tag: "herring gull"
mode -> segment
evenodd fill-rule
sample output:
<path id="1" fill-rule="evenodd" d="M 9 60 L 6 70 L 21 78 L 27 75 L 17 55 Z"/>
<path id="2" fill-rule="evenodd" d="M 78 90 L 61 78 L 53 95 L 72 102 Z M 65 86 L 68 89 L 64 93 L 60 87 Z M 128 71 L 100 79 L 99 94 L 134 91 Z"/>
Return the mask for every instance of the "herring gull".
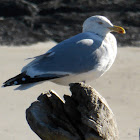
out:
<path id="1" fill-rule="evenodd" d="M 23 68 L 20 74 L 6 81 L 3 85 L 3 87 L 11 86 L 16 85 L 27 85 L 31 83 L 39 83 L 42 81 L 46 81 L 48 80 L 58 84 L 67 85 L 74 82 L 90 81 L 100 77 L 110 68 L 114 61 L 117 53 L 117 44 L 116 39 L 111 32 L 117 32 L 123 34 L 125 33 L 125 30 L 121 27 L 113 25 L 106 17 L 97 15 L 90 17 L 84 21 L 82 33 L 80 33 L 72 37 L 61 42 L 48 51 L 44 54 L 33 58 L 35 59 L 25 66 Z"/>

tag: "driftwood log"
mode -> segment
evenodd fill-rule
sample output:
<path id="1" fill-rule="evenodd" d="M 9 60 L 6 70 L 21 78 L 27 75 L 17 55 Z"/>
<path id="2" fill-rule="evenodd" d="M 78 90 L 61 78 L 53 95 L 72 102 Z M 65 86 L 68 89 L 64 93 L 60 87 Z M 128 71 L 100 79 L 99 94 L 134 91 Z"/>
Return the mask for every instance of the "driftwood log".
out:
<path id="1" fill-rule="evenodd" d="M 118 140 L 118 131 L 114 115 L 104 98 L 96 91 L 92 87 L 88 86 L 83 83 L 73 83 L 75 84 L 70 84 L 70 90 L 72 94 L 71 96 L 65 95 L 64 96 L 65 102 L 63 102 L 57 94 L 53 91 L 49 91 L 48 93 L 42 94 L 38 97 L 38 100 L 31 104 L 31 105 L 26 111 L 26 118 L 28 123 L 33 131 L 43 140 Z"/>

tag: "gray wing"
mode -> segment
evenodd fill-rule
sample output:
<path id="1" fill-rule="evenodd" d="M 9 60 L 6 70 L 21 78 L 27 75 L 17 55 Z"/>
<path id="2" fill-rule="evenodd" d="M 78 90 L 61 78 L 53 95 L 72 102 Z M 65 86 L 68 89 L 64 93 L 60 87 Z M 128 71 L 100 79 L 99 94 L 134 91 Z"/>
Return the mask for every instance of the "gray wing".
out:
<path id="1" fill-rule="evenodd" d="M 63 75 L 75 74 L 89 71 L 93 69 L 98 63 L 101 57 L 105 50 L 103 49 L 102 44 L 102 39 L 96 35 L 92 33 L 86 32 L 87 33 L 82 33 L 75 36 L 60 43 L 54 47 L 46 53 L 45 54 L 38 57 L 22 69 L 22 72 L 24 72 L 31 77 L 47 77 L 48 74 Z"/>

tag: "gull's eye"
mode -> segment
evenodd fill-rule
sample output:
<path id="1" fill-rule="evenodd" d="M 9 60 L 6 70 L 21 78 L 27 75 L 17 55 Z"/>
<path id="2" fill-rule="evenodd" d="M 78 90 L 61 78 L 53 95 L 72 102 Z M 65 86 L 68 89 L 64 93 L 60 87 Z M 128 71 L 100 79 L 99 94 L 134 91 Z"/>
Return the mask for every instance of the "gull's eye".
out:
<path id="1" fill-rule="evenodd" d="M 99 25 L 100 23 L 100 25 L 104 23 L 100 22 L 98 22 Z"/>

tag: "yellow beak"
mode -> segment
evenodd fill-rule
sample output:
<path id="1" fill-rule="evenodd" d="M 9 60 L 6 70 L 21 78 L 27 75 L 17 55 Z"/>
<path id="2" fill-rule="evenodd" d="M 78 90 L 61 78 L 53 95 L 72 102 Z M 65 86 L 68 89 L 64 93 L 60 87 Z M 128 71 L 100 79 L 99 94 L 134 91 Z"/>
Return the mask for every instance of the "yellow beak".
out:
<path id="1" fill-rule="evenodd" d="M 123 34 L 125 34 L 127 32 L 124 30 L 125 29 L 119 26 L 115 26 L 115 24 L 113 27 L 109 27 L 110 30 L 116 32 Z"/>

